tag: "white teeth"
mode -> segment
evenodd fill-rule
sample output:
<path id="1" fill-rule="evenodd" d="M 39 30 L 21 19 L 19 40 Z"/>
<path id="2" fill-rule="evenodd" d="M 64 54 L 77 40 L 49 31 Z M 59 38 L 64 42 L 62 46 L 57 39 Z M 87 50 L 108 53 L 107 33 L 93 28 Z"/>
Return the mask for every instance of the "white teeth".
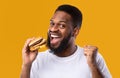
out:
<path id="1" fill-rule="evenodd" d="M 55 37 L 55 38 L 60 36 L 54 35 L 51 34 L 51 37 Z"/>

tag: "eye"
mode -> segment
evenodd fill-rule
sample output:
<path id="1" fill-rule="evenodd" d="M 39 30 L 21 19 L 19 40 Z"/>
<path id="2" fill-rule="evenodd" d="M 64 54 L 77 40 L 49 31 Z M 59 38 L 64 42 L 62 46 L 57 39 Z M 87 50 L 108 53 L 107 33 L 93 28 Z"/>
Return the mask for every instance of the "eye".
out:
<path id="1" fill-rule="evenodd" d="M 61 24 L 60 23 L 59 28 L 64 29 L 65 27 L 65 25 L 64 24 Z"/>
<path id="2" fill-rule="evenodd" d="M 55 23 L 51 21 L 50 24 L 50 26 L 54 26 L 55 24 Z"/>

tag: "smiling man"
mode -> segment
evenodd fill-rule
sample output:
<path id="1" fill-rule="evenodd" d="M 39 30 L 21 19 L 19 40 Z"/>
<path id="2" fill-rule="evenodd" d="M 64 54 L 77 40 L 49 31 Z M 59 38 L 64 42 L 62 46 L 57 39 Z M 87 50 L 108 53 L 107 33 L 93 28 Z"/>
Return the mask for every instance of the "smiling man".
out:
<path id="1" fill-rule="evenodd" d="M 29 43 L 34 39 L 32 38 L 27 40 L 24 46 L 22 51 L 23 61 L 22 67 L 21 78 L 111 78 L 111 76 L 103 58 L 102 57 L 98 52 L 97 50 L 98 48 L 94 46 L 87 45 L 84 47 L 83 48 L 75 44 L 75 40 L 78 34 L 81 27 L 82 19 L 82 14 L 79 9 L 71 5 L 60 5 L 56 10 L 50 21 L 50 25 L 48 33 L 47 45 L 49 49 L 44 52 L 42 52 L 38 53 L 38 50 L 32 51 L 29 50 Z"/>

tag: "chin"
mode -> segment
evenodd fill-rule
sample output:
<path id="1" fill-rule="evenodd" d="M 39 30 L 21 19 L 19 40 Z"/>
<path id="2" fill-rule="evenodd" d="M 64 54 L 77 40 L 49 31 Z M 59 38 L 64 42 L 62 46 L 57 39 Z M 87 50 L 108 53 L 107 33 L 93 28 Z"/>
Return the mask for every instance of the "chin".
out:
<path id="1" fill-rule="evenodd" d="M 51 47 L 55 49 L 57 49 L 60 45 L 60 43 L 56 44 L 50 44 Z"/>

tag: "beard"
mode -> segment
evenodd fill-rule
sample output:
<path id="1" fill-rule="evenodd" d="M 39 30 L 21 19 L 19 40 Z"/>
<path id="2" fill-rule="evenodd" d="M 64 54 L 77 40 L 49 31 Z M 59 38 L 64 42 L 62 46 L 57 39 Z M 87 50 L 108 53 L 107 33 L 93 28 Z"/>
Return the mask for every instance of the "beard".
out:
<path id="1" fill-rule="evenodd" d="M 70 32 L 67 37 L 63 38 L 63 39 L 60 44 L 57 48 L 52 47 L 50 41 L 50 37 L 48 33 L 47 43 L 47 47 L 51 50 L 49 51 L 55 54 L 58 54 L 64 52 L 64 50 L 66 50 L 69 46 L 69 42 L 72 35 L 71 36 L 71 32 Z"/>

